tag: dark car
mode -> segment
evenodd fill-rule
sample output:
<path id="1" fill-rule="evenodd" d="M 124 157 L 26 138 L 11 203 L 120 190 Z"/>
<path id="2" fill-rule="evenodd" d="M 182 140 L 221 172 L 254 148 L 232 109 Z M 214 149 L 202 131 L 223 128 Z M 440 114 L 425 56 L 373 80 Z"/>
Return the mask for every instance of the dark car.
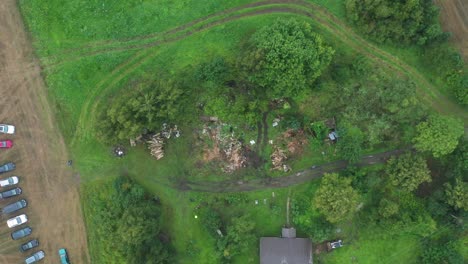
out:
<path id="1" fill-rule="evenodd" d="M 0 166 L 0 173 L 3 173 L 14 170 L 16 167 L 16 165 L 12 162 L 10 162 Z"/>
<path id="2" fill-rule="evenodd" d="M 36 239 L 32 239 L 34 240 L 31 240 L 25 243 L 20 246 L 20 251 L 23 252 L 24 252 L 33 248 L 37 247 L 39 245 L 39 241 Z"/>
<path id="3" fill-rule="evenodd" d="M 25 259 L 25 263 L 28 264 L 30 264 L 35 263 L 39 261 L 45 257 L 45 254 L 43 250 L 37 252 Z"/>
<path id="4" fill-rule="evenodd" d="M 23 199 L 13 203 L 12 203 L 6 206 L 2 209 L 2 214 L 8 214 L 19 210 L 23 208 L 27 207 L 27 201 Z"/>
<path id="5" fill-rule="evenodd" d="M 21 229 L 15 231 L 11 233 L 11 236 L 13 240 L 16 240 L 27 236 L 31 234 L 33 229 L 28 226 Z"/>
<path id="6" fill-rule="evenodd" d="M 7 198 L 11 197 L 16 196 L 22 193 L 22 189 L 18 187 L 13 189 L 12 189 L 2 192 L 0 192 L 0 198 L 4 199 Z"/>

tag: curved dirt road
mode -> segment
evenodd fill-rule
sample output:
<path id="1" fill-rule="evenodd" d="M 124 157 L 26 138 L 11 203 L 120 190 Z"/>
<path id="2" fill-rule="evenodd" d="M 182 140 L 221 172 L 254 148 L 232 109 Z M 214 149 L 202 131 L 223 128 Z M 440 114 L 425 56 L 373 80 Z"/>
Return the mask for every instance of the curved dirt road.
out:
<path id="1" fill-rule="evenodd" d="M 27 213 L 29 220 L 29 224 L 33 229 L 32 235 L 19 241 L 13 241 L 10 237 L 11 229 L 8 229 L 5 222 L 7 218 L 16 215 L 1 216 L 0 223 L 0 263 L 24 263 L 23 259 L 33 252 L 20 253 L 18 249 L 19 245 L 32 238 L 38 238 L 40 242 L 38 249 L 45 250 L 46 258 L 42 263 L 59 263 L 57 251 L 61 246 L 69 249 L 71 263 L 90 264 L 87 247 L 86 232 L 79 199 L 79 182 L 70 168 L 66 166 L 67 152 L 63 139 L 55 123 L 54 118 L 46 97 L 46 89 L 40 74 L 40 69 L 32 52 L 32 48 L 25 32 L 21 18 L 15 0 L 1 0 L 0 5 L 0 123 L 10 123 L 16 125 L 17 133 L 11 136 L 0 135 L 0 139 L 11 138 L 14 142 L 14 147 L 9 150 L 0 150 L 0 164 L 11 160 L 17 164 L 17 168 L 14 174 L 20 177 L 20 186 L 23 190 L 23 194 L 17 198 L 11 198 L 0 202 L 0 208 L 21 198 L 27 199 L 29 206 L 21 213 Z M 11 172 L 0 175 L 1 178 L 13 175 Z"/>

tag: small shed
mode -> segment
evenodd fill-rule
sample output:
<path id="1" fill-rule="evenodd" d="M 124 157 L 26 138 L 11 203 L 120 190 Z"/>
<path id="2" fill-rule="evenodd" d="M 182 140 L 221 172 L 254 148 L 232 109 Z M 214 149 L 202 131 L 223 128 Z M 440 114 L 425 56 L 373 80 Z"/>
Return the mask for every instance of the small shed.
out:
<path id="1" fill-rule="evenodd" d="M 296 230 L 293 228 L 282 228 L 282 237 L 262 237 L 260 240 L 260 264 L 313 264 L 312 249 L 312 243 L 310 239 L 306 238 L 296 238 Z"/>

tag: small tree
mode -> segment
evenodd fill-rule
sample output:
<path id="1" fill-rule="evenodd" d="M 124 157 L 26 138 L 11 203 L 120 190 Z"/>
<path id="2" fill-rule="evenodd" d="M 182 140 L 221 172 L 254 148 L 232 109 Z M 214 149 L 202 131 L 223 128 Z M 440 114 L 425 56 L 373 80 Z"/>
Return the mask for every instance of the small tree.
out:
<path id="1" fill-rule="evenodd" d="M 364 138 L 364 134 L 358 127 L 350 126 L 345 126 L 340 132 L 340 137 L 338 141 L 337 147 L 340 154 L 344 159 L 352 163 L 359 161 L 362 151 L 362 146 Z"/>
<path id="2" fill-rule="evenodd" d="M 399 209 L 399 207 L 397 203 L 396 202 L 383 198 L 380 202 L 378 211 L 380 216 L 385 217 L 383 218 L 388 218 L 398 213 Z"/>
<path id="3" fill-rule="evenodd" d="M 334 223 L 349 219 L 357 209 L 360 198 L 358 192 L 351 187 L 351 179 L 338 177 L 340 176 L 335 173 L 330 174 L 325 174 L 322 179 L 321 184 L 316 194 L 313 202 L 316 208 L 323 214 L 329 222 Z"/>
<path id="4" fill-rule="evenodd" d="M 255 242 L 256 238 L 253 232 L 255 228 L 255 224 L 248 216 L 244 215 L 244 216 L 233 218 L 231 225 L 228 226 L 227 231 L 227 235 L 222 239 L 218 243 L 218 247 L 223 251 L 223 255 L 225 259 L 230 259 L 234 256 L 242 253 L 248 250 L 249 246 Z"/>
<path id="5" fill-rule="evenodd" d="M 182 94 L 181 90 L 175 87 L 170 83 L 161 83 L 145 84 L 141 84 L 134 90 L 113 100 L 108 108 L 103 114 L 101 122 L 99 126 L 99 135 L 102 140 L 108 142 L 114 142 L 134 138 L 142 133 L 146 130 L 150 131 L 155 130 L 164 122 L 174 120 L 180 108 L 180 104 L 179 100 Z"/>
<path id="6" fill-rule="evenodd" d="M 389 177 L 392 184 L 399 187 L 403 190 L 409 192 L 415 190 L 422 182 L 431 182 L 430 172 L 427 166 L 426 162 L 423 157 L 415 155 L 409 152 L 397 157 L 393 157 L 388 160 L 386 167 L 386 172 Z"/>
<path id="7" fill-rule="evenodd" d="M 265 27 L 256 32 L 249 41 L 251 46 L 240 60 L 241 66 L 247 71 L 247 75 L 249 79 L 262 88 L 264 93 L 270 98 L 293 97 L 302 95 L 314 80 L 321 75 L 322 71 L 328 66 L 334 53 L 333 49 L 325 44 L 321 36 L 313 32 L 310 24 L 290 19 L 292 20 L 279 20 L 271 25 Z"/>
<path id="8" fill-rule="evenodd" d="M 468 211 L 468 183 L 463 181 L 461 178 L 456 178 L 455 184 L 453 186 L 449 183 L 446 184 L 445 187 L 446 200 L 448 204 L 452 206 L 456 209 L 461 209 L 467 211 Z"/>
<path id="9" fill-rule="evenodd" d="M 461 120 L 446 116 L 438 115 L 431 115 L 428 120 L 420 123 L 417 127 L 417 135 L 414 139 L 415 148 L 419 151 L 430 151 L 434 157 L 440 157 L 450 153 L 457 147 L 459 139 L 464 133 L 464 128 L 463 123 Z"/>

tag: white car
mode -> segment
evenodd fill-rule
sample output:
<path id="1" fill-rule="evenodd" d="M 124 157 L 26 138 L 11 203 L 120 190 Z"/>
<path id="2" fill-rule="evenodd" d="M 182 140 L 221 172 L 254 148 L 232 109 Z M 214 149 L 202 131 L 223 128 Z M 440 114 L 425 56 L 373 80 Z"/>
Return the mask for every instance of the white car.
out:
<path id="1" fill-rule="evenodd" d="M 0 133 L 13 134 L 15 133 L 15 127 L 13 125 L 1 124 L 0 125 Z"/>
<path id="2" fill-rule="evenodd" d="M 11 228 L 21 225 L 27 222 L 28 220 L 27 216 L 24 214 L 17 216 L 8 220 L 7 223 L 8 227 Z"/>
<path id="3" fill-rule="evenodd" d="M 0 179 L 0 187 L 5 187 L 14 185 L 18 184 L 19 180 L 20 179 L 16 176 L 12 176 L 4 179 Z"/>

